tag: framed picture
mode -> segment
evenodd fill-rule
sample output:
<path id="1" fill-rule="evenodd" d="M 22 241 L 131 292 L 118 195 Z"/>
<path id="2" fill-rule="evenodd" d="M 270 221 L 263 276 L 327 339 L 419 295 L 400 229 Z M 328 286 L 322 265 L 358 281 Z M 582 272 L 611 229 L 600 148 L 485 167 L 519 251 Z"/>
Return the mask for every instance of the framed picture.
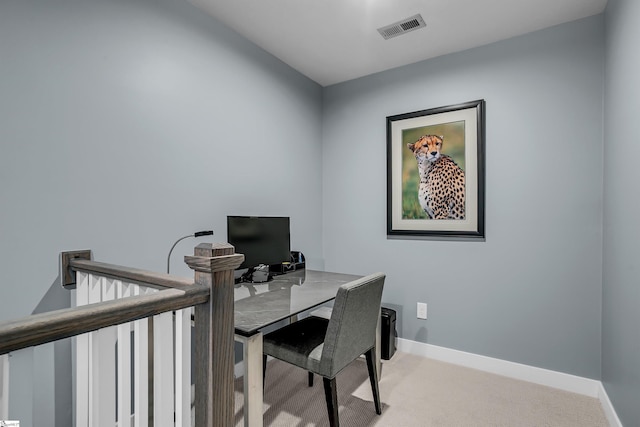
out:
<path id="1" fill-rule="evenodd" d="M 484 175 L 485 171 L 484 144 L 485 100 L 478 100 L 461 104 L 424 110 L 387 117 L 387 235 L 392 236 L 397 235 L 445 238 L 459 238 L 484 239 L 484 204 L 485 200 Z"/>

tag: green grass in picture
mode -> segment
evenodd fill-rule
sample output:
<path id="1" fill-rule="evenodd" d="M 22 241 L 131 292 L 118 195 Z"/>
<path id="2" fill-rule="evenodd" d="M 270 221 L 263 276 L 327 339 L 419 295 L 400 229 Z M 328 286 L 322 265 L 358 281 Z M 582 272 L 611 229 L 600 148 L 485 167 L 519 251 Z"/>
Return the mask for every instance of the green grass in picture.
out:
<path id="1" fill-rule="evenodd" d="M 420 205 L 418 199 L 418 194 L 417 190 L 419 185 L 419 179 L 416 166 L 416 172 L 407 174 L 409 176 L 405 179 L 403 175 L 402 198 L 402 219 L 428 219 L 428 217 Z"/>
<path id="2" fill-rule="evenodd" d="M 402 219 L 429 219 L 420 205 L 418 198 L 419 177 L 418 172 L 417 162 L 412 152 L 407 148 L 407 144 L 417 141 L 421 136 L 430 134 L 435 135 L 444 136 L 442 153 L 449 156 L 465 171 L 465 158 L 464 121 L 445 123 L 429 126 L 402 130 Z"/>

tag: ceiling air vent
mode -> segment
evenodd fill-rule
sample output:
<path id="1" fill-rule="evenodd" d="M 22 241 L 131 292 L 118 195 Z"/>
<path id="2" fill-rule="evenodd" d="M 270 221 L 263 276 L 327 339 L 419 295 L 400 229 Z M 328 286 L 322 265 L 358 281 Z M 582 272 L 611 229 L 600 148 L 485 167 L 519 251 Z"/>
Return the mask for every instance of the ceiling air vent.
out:
<path id="1" fill-rule="evenodd" d="M 420 14 L 418 14 L 387 26 L 379 28 L 378 31 L 382 36 L 386 40 L 406 33 L 420 28 L 427 27 L 423 19 Z"/>

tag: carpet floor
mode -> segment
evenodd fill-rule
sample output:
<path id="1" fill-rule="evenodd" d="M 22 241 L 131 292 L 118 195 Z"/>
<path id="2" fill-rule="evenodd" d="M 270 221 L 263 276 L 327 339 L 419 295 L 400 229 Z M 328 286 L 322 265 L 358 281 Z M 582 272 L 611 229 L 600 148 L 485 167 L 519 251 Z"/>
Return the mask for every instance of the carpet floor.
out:
<path id="1" fill-rule="evenodd" d="M 552 388 L 404 353 L 397 352 L 390 361 L 384 361 L 379 384 L 382 404 L 382 415 L 376 415 L 365 360 L 361 358 L 344 369 L 337 377 L 339 415 L 341 427 L 542 427 L 609 427 L 600 403 L 597 399 Z M 300 427 L 327 426 L 328 422 L 322 380 L 317 377 L 313 387 L 307 387 L 307 372 L 274 359 L 268 363 L 264 397 L 264 427 Z M 243 385 L 242 378 L 235 381 L 235 426 L 242 426 Z"/>

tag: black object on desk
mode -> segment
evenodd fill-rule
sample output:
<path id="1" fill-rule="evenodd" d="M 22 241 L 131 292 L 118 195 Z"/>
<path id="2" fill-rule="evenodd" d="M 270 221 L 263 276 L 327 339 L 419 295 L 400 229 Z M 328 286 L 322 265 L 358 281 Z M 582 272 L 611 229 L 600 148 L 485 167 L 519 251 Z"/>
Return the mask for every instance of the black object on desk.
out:
<path id="1" fill-rule="evenodd" d="M 395 354 L 396 348 L 396 340 L 397 336 L 396 325 L 396 311 L 382 306 L 381 311 L 381 359 L 388 360 Z"/>
<path id="2" fill-rule="evenodd" d="M 279 264 L 273 264 L 269 266 L 269 271 L 274 274 L 282 274 L 303 269 L 306 267 L 304 255 L 299 251 L 290 251 L 290 262 L 283 262 Z"/>

